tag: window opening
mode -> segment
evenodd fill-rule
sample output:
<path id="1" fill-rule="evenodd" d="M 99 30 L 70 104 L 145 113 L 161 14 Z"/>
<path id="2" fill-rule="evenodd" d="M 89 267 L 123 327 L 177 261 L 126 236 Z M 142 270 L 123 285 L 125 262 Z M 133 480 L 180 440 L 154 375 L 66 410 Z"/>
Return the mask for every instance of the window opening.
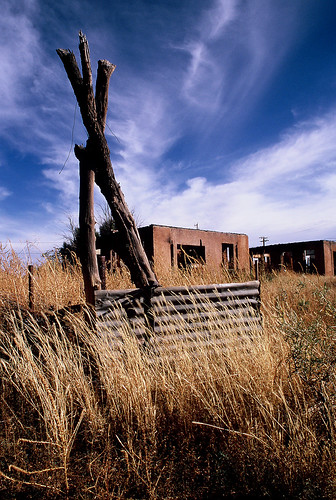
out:
<path id="1" fill-rule="evenodd" d="M 230 269 L 234 269 L 234 246 L 235 245 L 231 244 L 222 243 L 222 263 L 225 268 Z"/>
<path id="2" fill-rule="evenodd" d="M 205 264 L 205 246 L 201 245 L 182 245 L 180 243 L 177 247 L 177 261 L 178 267 L 184 267 L 182 268 L 193 267 L 197 267 L 200 265 Z"/>
<path id="3" fill-rule="evenodd" d="M 308 250 L 304 250 L 304 256 L 305 272 L 310 273 L 314 272 L 315 268 L 315 250 L 309 249 Z"/>
<path id="4" fill-rule="evenodd" d="M 286 269 L 293 270 L 293 259 L 292 252 L 291 252 L 286 251 L 281 254 L 281 266 L 285 267 Z"/>
<path id="5" fill-rule="evenodd" d="M 270 265 L 271 261 L 271 258 L 269 253 L 267 254 L 266 252 L 264 255 L 263 253 L 263 257 L 264 259 L 265 265 Z"/>
<path id="6" fill-rule="evenodd" d="M 170 250 L 171 264 L 172 268 L 174 265 L 174 245 L 172 242 L 170 245 Z"/>

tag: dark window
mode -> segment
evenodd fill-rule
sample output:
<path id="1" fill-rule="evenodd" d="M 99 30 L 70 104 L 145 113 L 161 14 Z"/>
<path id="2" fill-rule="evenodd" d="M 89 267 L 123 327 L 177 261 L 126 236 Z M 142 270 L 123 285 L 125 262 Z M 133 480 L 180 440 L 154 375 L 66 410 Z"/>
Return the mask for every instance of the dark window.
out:
<path id="1" fill-rule="evenodd" d="M 293 257 L 292 252 L 286 251 L 281 254 L 281 266 L 285 267 L 286 269 L 293 270 Z"/>
<path id="2" fill-rule="evenodd" d="M 177 262 L 179 267 L 193 267 L 198 266 L 205 263 L 205 246 L 201 245 L 182 245 L 178 244 L 177 247 Z"/>
<path id="3" fill-rule="evenodd" d="M 304 262 L 305 272 L 310 273 L 314 272 L 316 268 L 315 267 L 315 250 L 313 250 L 307 249 L 309 250 L 304 250 Z"/>
<path id="4" fill-rule="evenodd" d="M 266 254 L 263 254 L 264 263 L 266 268 L 269 268 L 271 264 L 271 257 L 269 253 L 264 253 Z"/>
<path id="5" fill-rule="evenodd" d="M 222 243 L 222 263 L 225 268 L 230 269 L 234 269 L 234 246 L 235 245 L 231 244 Z"/>

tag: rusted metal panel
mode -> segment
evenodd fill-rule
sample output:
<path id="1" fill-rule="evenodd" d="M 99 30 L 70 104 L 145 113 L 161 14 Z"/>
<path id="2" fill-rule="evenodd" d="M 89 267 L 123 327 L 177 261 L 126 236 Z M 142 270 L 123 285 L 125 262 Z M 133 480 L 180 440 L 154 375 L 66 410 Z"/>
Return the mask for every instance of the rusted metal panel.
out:
<path id="1" fill-rule="evenodd" d="M 113 290 L 101 290 L 95 292 L 97 320 L 97 329 L 99 333 L 108 335 L 111 342 L 117 350 L 122 350 L 125 337 L 131 333 L 138 341 L 140 345 L 145 344 L 160 355 L 163 348 L 173 353 L 179 343 L 183 341 L 183 347 L 191 351 L 199 347 L 225 345 L 229 332 L 234 332 L 237 336 L 245 334 L 261 328 L 260 303 L 260 285 L 259 281 L 241 283 L 217 284 L 186 287 L 180 287 L 156 288 L 150 298 L 141 289 Z"/>

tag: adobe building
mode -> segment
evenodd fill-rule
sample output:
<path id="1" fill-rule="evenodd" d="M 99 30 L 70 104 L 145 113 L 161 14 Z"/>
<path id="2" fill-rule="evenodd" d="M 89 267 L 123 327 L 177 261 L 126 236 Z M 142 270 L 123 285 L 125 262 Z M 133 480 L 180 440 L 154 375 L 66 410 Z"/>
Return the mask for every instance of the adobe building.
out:
<path id="1" fill-rule="evenodd" d="M 218 266 L 222 265 L 228 269 L 237 270 L 250 270 L 250 262 L 248 240 L 248 236 L 244 234 L 226 233 L 213 231 L 194 229 L 190 229 L 157 225 L 151 225 L 139 228 L 139 233 L 147 255 L 152 262 L 167 266 L 173 266 L 186 267 L 204 263 L 211 265 Z"/>
<path id="2" fill-rule="evenodd" d="M 250 254 L 253 261 L 258 260 L 267 270 L 286 269 L 292 270 L 296 272 L 317 273 L 322 275 L 331 276 L 336 275 L 336 241 L 319 240 L 321 241 L 296 242 L 292 243 L 280 244 L 261 246 L 250 248 Z"/>

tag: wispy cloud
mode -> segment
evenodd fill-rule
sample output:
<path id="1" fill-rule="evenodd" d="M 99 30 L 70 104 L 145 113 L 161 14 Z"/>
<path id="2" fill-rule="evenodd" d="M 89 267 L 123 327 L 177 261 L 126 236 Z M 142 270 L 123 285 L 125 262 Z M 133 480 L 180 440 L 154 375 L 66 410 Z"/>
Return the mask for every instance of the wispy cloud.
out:
<path id="1" fill-rule="evenodd" d="M 190 104 L 206 111 L 212 115 L 227 116 L 232 126 L 236 120 L 251 109 L 283 60 L 292 44 L 298 22 L 298 6 L 286 4 L 280 5 L 263 0 L 259 2 L 242 2 L 238 0 L 217 0 L 212 8 L 204 12 L 195 35 L 187 39 L 182 49 L 189 54 L 189 62 L 185 74 L 183 86 L 184 96 Z"/>
<path id="2" fill-rule="evenodd" d="M 139 79 L 130 83 L 128 88 L 124 88 L 123 92 L 118 94 L 113 94 L 113 99 L 110 106 L 113 110 L 113 116 L 108 121 L 108 127 L 106 131 L 106 135 L 110 135 L 114 131 L 120 143 L 115 145 L 124 159 L 132 161 L 136 160 L 141 162 L 145 159 L 154 161 L 161 157 L 176 139 L 177 131 L 174 134 L 173 117 L 173 113 L 170 113 L 170 103 L 166 95 L 161 91 L 158 83 L 149 81 L 145 82 Z M 133 82 L 135 89 L 132 91 Z M 116 137 L 111 135 L 112 139 Z"/>
<path id="3" fill-rule="evenodd" d="M 1 242 L 9 238 L 12 242 L 37 241 L 51 241 L 59 239 L 63 224 L 61 219 L 78 210 L 78 164 L 72 153 L 61 175 L 59 173 L 66 159 L 70 145 L 75 101 L 61 63 L 55 52 L 56 46 L 48 53 L 39 25 L 42 4 L 37 0 L 18 0 L 18 2 L 4 1 L 0 19 L 0 64 L 2 68 L 0 75 L 0 97 L 1 101 L 0 134 L 5 143 L 13 150 L 20 153 L 20 158 L 30 157 L 27 161 L 27 171 L 22 173 L 22 180 L 30 175 L 30 191 L 24 195 L 29 211 L 29 192 L 35 207 L 39 197 L 41 210 L 33 217 L 18 221 L 13 214 L 9 216 L 3 213 L 0 235 Z M 7 187 L 4 183 L 0 188 L 0 200 L 5 200 L 11 195 L 17 199 L 17 207 L 21 207 L 21 194 L 18 186 Z M 75 134 L 76 138 L 85 137 L 80 119 L 77 114 Z M 8 161 L 3 150 L 1 162 L 9 168 Z M 34 171 L 28 169 L 34 157 Z M 49 214 L 48 225 L 45 221 L 45 214 Z M 63 34 L 61 28 L 58 34 L 62 40 Z M 16 170 L 17 166 L 13 163 L 12 168 Z M 61 42 L 55 40 L 55 45 Z M 12 181 L 8 176 L 8 183 Z"/>
<path id="4" fill-rule="evenodd" d="M 182 125 L 176 120 L 176 116 L 171 106 L 171 96 L 163 90 L 160 82 L 161 76 L 157 79 L 153 78 L 152 81 L 144 81 L 131 75 L 126 75 L 122 78 L 129 83 L 120 91 L 114 91 L 110 100 L 110 107 L 111 111 L 108 115 L 106 134 L 109 139 L 113 165 L 118 181 L 126 195 L 126 199 L 131 208 L 149 203 L 161 188 L 162 182 L 167 186 L 171 184 L 169 171 L 165 170 L 169 163 L 164 159 L 166 153 L 182 133 Z"/>
<path id="5" fill-rule="evenodd" d="M 55 145 L 71 128 L 71 118 L 74 101 L 68 102 L 64 99 L 60 107 L 60 94 L 71 95 L 68 83 L 64 77 L 64 71 L 54 49 L 49 52 L 39 26 L 42 4 L 37 0 L 19 0 L 15 2 L 5 1 L 1 11 L 0 24 L 0 63 L 2 70 L 0 76 L 0 96 L 1 102 L 0 133 L 10 143 L 23 152 L 36 154 L 46 150 L 46 146 Z M 63 39 L 63 32 L 59 30 L 60 39 Z"/>
<path id="6" fill-rule="evenodd" d="M 199 28 L 204 38 L 210 40 L 214 40 L 222 36 L 225 31 L 227 26 L 237 17 L 239 13 L 238 10 L 239 0 L 232 0 L 226 1 L 220 0 L 216 0 L 211 8 L 207 11 L 205 11 L 205 14 L 201 22 L 201 27 Z"/>
<path id="7" fill-rule="evenodd" d="M 200 20 L 196 33 L 192 38 L 185 41 L 185 45 L 180 48 L 189 54 L 189 63 L 184 77 L 183 88 L 183 93 L 186 99 L 193 105 L 213 111 L 217 109 L 225 82 L 225 49 L 222 48 L 220 60 L 216 56 L 215 43 L 224 37 L 227 31 L 237 16 L 237 0 L 230 0 L 226 2 L 217 0 L 212 8 L 204 12 Z"/>
<path id="8" fill-rule="evenodd" d="M 336 161 L 336 146 L 334 140 L 336 132 L 336 116 L 334 112 L 322 118 L 298 124 L 292 129 L 277 143 L 231 165 L 231 182 L 212 184 L 204 178 L 192 178 L 187 181 L 187 187 L 179 193 L 177 188 L 174 195 L 162 193 L 161 200 L 151 207 L 151 218 L 153 222 L 192 227 L 197 223 L 204 229 L 214 229 L 233 232 L 241 232 L 249 234 L 253 244 L 258 244 L 258 238 L 267 228 L 269 238 L 274 242 L 307 238 L 323 238 L 327 227 L 336 229 L 334 221 L 334 208 L 336 204 L 336 176 L 334 172 Z M 329 238 L 335 237 L 330 233 Z M 146 210 L 148 218 L 150 212 Z"/>
<path id="9" fill-rule="evenodd" d="M 36 7 L 36 1 L 19 2 L 15 5 L 10 2 L 5 2 L 2 6 L 2 10 L 0 20 L 0 41 L 1 45 L 0 60 L 1 69 L 0 78 L 0 97 L 2 105 L 0 126 L 3 126 L 20 117 L 25 107 L 24 96 L 33 83 L 36 72 L 36 63 L 39 59 L 39 49 L 38 32 L 34 29 L 30 18 Z"/>

